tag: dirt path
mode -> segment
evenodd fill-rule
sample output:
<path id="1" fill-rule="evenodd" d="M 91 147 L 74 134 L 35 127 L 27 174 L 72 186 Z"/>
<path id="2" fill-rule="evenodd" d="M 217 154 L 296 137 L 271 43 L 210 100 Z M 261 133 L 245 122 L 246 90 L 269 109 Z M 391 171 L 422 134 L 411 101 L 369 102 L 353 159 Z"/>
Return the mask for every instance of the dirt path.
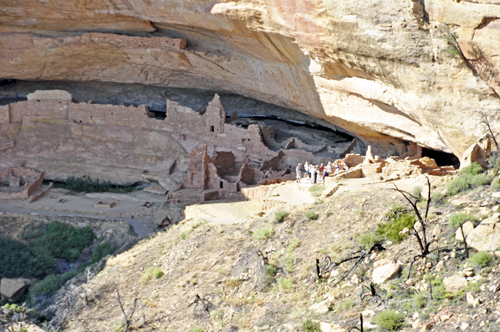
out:
<path id="1" fill-rule="evenodd" d="M 64 216 L 78 216 L 102 219 L 114 219 L 128 222 L 139 236 L 145 236 L 155 231 L 151 226 L 151 220 L 134 218 L 133 214 L 140 210 L 146 201 L 158 206 L 163 203 L 164 196 L 152 194 L 141 191 L 125 194 L 103 193 L 96 193 L 77 195 L 73 194 L 66 190 L 58 189 L 52 189 L 48 194 L 38 201 L 30 203 L 20 200 L 0 201 L 0 212 L 20 214 Z M 261 200 L 253 201 L 225 202 L 209 202 L 201 204 L 196 204 L 185 207 L 186 218 L 198 218 L 211 223 L 228 224 L 249 221 L 263 213 Z M 298 183 L 291 181 L 273 187 L 266 199 L 284 202 L 292 206 L 297 206 L 303 204 L 313 204 L 318 198 L 312 196 L 309 190 L 312 185 L 304 178 Z M 384 189 L 395 188 L 391 182 L 382 182 L 367 178 L 345 179 L 340 182 L 340 186 L 334 197 L 348 192 L 359 191 L 369 187 Z M 425 178 L 416 178 L 401 179 L 393 182 L 401 189 L 411 192 L 416 186 L 425 187 Z M 110 201 L 117 203 L 112 209 L 97 208 L 93 206 L 99 201 Z"/>

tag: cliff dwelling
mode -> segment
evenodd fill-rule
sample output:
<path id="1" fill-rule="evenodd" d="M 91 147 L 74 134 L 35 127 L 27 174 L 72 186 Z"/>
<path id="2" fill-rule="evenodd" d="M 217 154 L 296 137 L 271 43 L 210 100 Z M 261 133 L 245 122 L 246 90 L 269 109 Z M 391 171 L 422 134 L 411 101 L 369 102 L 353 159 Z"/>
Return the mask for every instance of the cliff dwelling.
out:
<path id="1" fill-rule="evenodd" d="M 217 93 L 202 112 L 198 112 L 175 101 L 167 100 L 164 116 L 158 117 L 157 112 L 151 112 L 146 105 L 132 106 L 72 102 L 71 94 L 63 90 L 43 90 L 28 94 L 26 101 L 20 101 L 0 106 L 0 120 L 3 138 L 0 143 L 0 158 L 3 168 L 10 163 L 26 159 L 29 166 L 46 172 L 46 178 L 63 180 L 68 175 L 89 175 L 118 183 L 158 181 L 168 192 L 168 201 L 177 203 L 213 199 L 228 198 L 240 191 L 243 187 L 292 179 L 295 165 L 300 162 L 325 163 L 359 150 L 356 139 L 349 135 L 312 127 L 299 123 L 281 121 L 275 118 L 239 117 L 237 111 L 227 115 Z"/>

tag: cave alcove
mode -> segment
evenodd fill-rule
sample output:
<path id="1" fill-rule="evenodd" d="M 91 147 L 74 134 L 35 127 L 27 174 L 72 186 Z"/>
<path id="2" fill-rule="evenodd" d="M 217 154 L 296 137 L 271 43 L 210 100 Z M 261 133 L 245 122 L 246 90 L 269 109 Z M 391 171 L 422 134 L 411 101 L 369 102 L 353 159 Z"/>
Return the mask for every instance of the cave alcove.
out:
<path id="1" fill-rule="evenodd" d="M 454 166 L 456 170 L 460 168 L 460 160 L 453 154 L 426 148 L 422 148 L 422 157 L 427 157 L 431 158 L 435 160 L 438 166 Z"/>

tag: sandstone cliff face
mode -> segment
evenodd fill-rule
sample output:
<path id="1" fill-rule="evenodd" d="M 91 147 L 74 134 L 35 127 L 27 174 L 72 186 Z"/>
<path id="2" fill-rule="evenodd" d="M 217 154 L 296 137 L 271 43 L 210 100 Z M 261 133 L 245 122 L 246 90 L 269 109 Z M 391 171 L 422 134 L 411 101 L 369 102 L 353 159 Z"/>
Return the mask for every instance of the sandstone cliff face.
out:
<path id="1" fill-rule="evenodd" d="M 204 0 L 179 0 L 87 1 L 83 4 L 57 0 L 25 0 L 7 3 L 0 11 L 0 65 L 2 78 L 33 80 L 61 80 L 136 83 L 234 93 L 297 110 L 331 122 L 353 133 L 366 144 L 373 144 L 375 153 L 397 153 L 406 149 L 402 141 L 412 141 L 426 147 L 453 153 L 460 157 L 470 144 L 485 133 L 479 111 L 489 115 L 494 129 L 500 129 L 500 120 L 495 111 L 500 108 L 499 60 L 500 4 L 498 0 L 465 1 L 435 0 L 427 1 L 397 0 L 336 1 L 294 0 L 261 0 L 215 3 Z M 174 40 L 180 47 L 171 47 L 151 42 L 154 37 Z M 187 41 L 184 48 L 181 37 Z"/>

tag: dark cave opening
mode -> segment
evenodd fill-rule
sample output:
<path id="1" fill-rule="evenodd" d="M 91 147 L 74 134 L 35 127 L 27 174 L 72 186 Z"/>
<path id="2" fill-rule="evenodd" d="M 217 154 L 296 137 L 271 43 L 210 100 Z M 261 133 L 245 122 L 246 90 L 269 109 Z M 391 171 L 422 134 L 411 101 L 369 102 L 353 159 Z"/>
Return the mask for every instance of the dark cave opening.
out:
<path id="1" fill-rule="evenodd" d="M 424 148 L 422 148 L 422 157 L 426 156 L 435 160 L 438 166 L 454 166 L 457 170 L 460 166 L 460 160 L 453 154 L 435 150 Z"/>

